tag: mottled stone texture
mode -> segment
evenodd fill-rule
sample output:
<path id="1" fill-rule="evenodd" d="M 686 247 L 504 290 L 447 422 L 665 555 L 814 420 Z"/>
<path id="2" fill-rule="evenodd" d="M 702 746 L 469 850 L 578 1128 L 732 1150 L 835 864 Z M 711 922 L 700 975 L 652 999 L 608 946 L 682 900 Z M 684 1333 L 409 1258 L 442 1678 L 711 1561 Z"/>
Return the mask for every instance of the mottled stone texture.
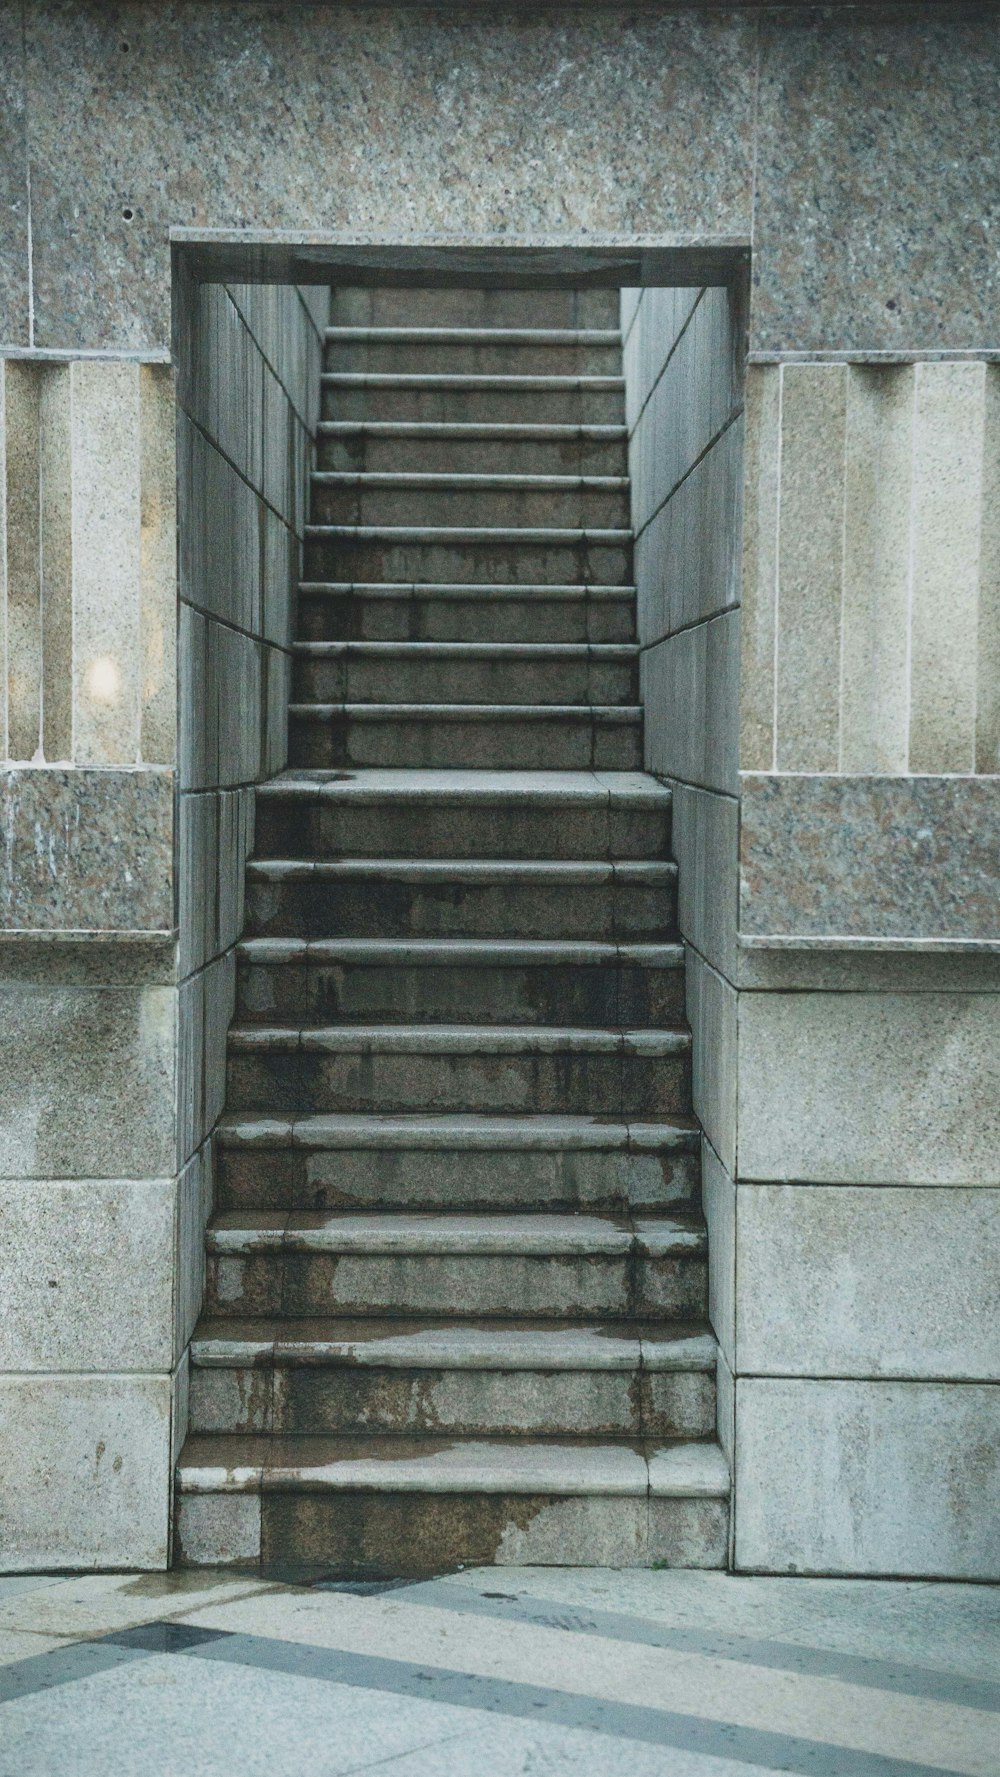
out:
<path id="1" fill-rule="evenodd" d="M 980 361 L 882 366 L 821 364 L 750 368 L 744 569 L 741 764 L 750 771 L 880 773 L 997 772 L 1000 754 L 1000 367 Z"/>
<path id="2" fill-rule="evenodd" d="M 740 935 L 839 945 L 861 939 L 899 943 L 1000 944 L 1000 777 L 895 777 L 747 774 L 743 775 L 740 820 Z"/>
<path id="3" fill-rule="evenodd" d="M 0 7 L 0 212 L 3 249 L 0 253 L 0 339 L 11 345 L 24 346 L 30 344 L 29 301 L 29 216 L 23 39 L 23 5 L 6 0 Z"/>
<path id="4" fill-rule="evenodd" d="M 494 13 L 228 4 L 80 6 L 34 2 L 26 8 L 37 339 L 46 345 L 150 348 L 168 343 L 170 318 L 168 229 L 171 225 L 315 229 L 357 240 L 584 239 L 637 236 L 745 237 L 749 232 L 756 21 L 738 13 L 585 12 Z"/>
<path id="5" fill-rule="evenodd" d="M 173 773 L 165 771 L 134 771 L 19 767 L 0 771 L 0 930 L 98 932 L 172 931 L 173 927 Z"/>
<path id="6" fill-rule="evenodd" d="M 867 4 L 846 10 L 783 7 L 762 11 L 754 246 L 756 263 L 751 347 L 763 351 L 854 349 L 994 348 L 998 347 L 996 238 L 1000 214 L 995 121 L 1000 43 L 995 5 L 954 5 L 918 9 Z"/>

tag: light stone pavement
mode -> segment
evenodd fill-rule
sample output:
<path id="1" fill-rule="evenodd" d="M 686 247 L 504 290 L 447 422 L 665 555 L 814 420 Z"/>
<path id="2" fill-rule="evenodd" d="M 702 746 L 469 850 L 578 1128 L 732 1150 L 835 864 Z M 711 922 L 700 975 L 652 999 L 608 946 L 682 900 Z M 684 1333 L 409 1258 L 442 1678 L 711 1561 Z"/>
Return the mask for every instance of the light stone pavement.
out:
<path id="1" fill-rule="evenodd" d="M 812 1777 L 914 1777 L 934 1771 L 996 1777 L 1000 1763 L 1000 1588 L 956 1584 L 748 1578 L 715 1573 L 523 1568 L 474 1570 L 416 1583 L 293 1586 L 224 1572 L 0 1578 L 0 1777 L 101 1777 L 110 1772 L 182 1777 L 339 1777 L 373 1771 L 392 1777 L 592 1777 L 737 1777 L 781 1771 Z"/>

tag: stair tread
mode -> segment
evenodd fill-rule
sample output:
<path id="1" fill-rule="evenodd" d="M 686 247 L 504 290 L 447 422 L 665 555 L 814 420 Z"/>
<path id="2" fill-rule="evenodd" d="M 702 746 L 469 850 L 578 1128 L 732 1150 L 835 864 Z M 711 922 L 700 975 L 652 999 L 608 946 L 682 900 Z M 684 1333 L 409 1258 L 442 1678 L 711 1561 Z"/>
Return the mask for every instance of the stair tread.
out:
<path id="1" fill-rule="evenodd" d="M 608 423 L 555 423 L 520 421 L 474 421 L 342 419 L 319 421 L 317 429 L 321 436 L 345 437 L 371 434 L 377 437 L 457 439 L 488 438 L 561 442 L 581 440 L 600 442 L 625 441 L 628 435 L 627 426 Z"/>
<path id="2" fill-rule="evenodd" d="M 631 1371 L 639 1366 L 659 1373 L 713 1370 L 717 1357 L 717 1342 L 707 1324 L 628 1321 L 603 1326 L 600 1322 L 566 1323 L 527 1319 L 446 1320 L 412 1316 L 396 1318 L 334 1318 L 294 1321 L 263 1318 L 239 1321 L 207 1317 L 196 1326 L 191 1345 L 191 1362 L 198 1368 L 226 1368 L 261 1364 L 269 1360 L 284 1365 L 346 1364 L 392 1368 L 433 1367 L 474 1370 Z"/>
<path id="3" fill-rule="evenodd" d="M 521 600 L 544 598 L 586 601 L 592 599 L 634 603 L 635 586 L 594 584 L 584 582 L 524 584 L 518 583 L 400 582 L 304 580 L 299 583 L 299 591 L 308 594 L 354 594 L 376 598 L 446 598 L 480 600 L 507 598 Z"/>
<path id="4" fill-rule="evenodd" d="M 520 860 L 394 858 L 370 857 L 328 860 L 305 857 L 284 859 L 268 858 L 248 860 L 247 873 L 256 879 L 279 881 L 318 877 L 336 879 L 364 878 L 369 875 L 404 881 L 437 882 L 578 885 L 603 884 L 616 880 L 629 885 L 656 885 L 675 879 L 678 866 L 671 860 L 634 861 Z"/>
<path id="5" fill-rule="evenodd" d="M 565 344 L 589 344 L 621 346 L 621 335 L 618 329 L 597 329 L 490 327 L 457 327 L 330 325 L 323 331 L 326 341 L 363 341 L 411 343 L 500 343 L 550 345 Z"/>
<path id="6" fill-rule="evenodd" d="M 247 1113 L 222 1119 L 216 1130 L 216 1140 L 226 1147 L 269 1147 L 279 1142 L 307 1148 L 368 1146 L 527 1150 L 563 1149 L 656 1151 L 666 1147 L 686 1150 L 698 1142 L 701 1130 L 693 1118 L 678 1117 L 647 1122 L 617 1121 L 565 1115 L 504 1117 L 469 1114 L 401 1114 L 315 1113 L 292 1117 Z"/>
<path id="7" fill-rule="evenodd" d="M 240 940 L 239 955 L 251 962 L 290 963 L 302 960 L 395 966 L 406 963 L 446 966 L 611 966 L 622 963 L 659 968 L 683 968 L 685 947 L 679 942 L 662 943 L 459 938 L 317 938 L 261 937 Z"/>
<path id="8" fill-rule="evenodd" d="M 614 527 L 500 526 L 450 525 L 389 525 L 318 523 L 311 522 L 304 526 L 306 537 L 374 540 L 383 539 L 448 544 L 460 542 L 478 542 L 552 545 L 594 543 L 623 547 L 633 542 L 632 530 Z"/>
<path id="9" fill-rule="evenodd" d="M 649 775 L 637 772 L 455 769 L 357 768 L 348 770 L 289 768 L 256 786 L 256 797 L 292 796 L 317 797 L 333 801 L 391 802 L 448 800 L 459 805 L 512 801 L 547 806 L 584 802 L 606 806 L 609 801 L 635 807 L 667 809 L 671 802 L 671 791 Z"/>
<path id="10" fill-rule="evenodd" d="M 424 1024 L 324 1025 L 273 1024 L 230 1027 L 230 1045 L 237 1050 L 296 1049 L 316 1053 L 392 1051 L 398 1053 L 490 1053 L 497 1054 L 578 1052 L 585 1053 L 673 1055 L 690 1050 L 690 1032 L 678 1029 L 624 1030 L 566 1026 L 528 1026 Z"/>
<path id="11" fill-rule="evenodd" d="M 615 392 L 624 391 L 624 378 L 596 373 L 536 374 L 526 373 L 421 372 L 323 371 L 321 379 L 325 386 L 349 388 L 407 388 L 493 390 Z"/>
<path id="12" fill-rule="evenodd" d="M 373 1437 L 255 1436 L 193 1435 L 186 1440 L 177 1469 L 181 1492 L 234 1492 L 282 1490 L 370 1489 L 382 1491 L 503 1493 L 725 1498 L 729 1492 L 729 1467 L 715 1441 L 687 1441 L 669 1444 L 564 1438 L 416 1438 L 387 1433 Z"/>
<path id="13" fill-rule="evenodd" d="M 407 640 L 375 641 L 367 640 L 336 639 L 332 640 L 297 640 L 291 645 L 294 654 L 309 658 L 359 657 L 380 660 L 394 658 L 409 660 L 416 658 L 431 659 L 488 660 L 505 659 L 631 662 L 638 658 L 640 651 L 639 643 L 539 642 L 491 642 Z"/>
<path id="14" fill-rule="evenodd" d="M 290 716 L 317 721 L 331 719 L 336 715 L 347 715 L 360 720 L 418 719 L 423 720 L 516 721 L 563 722 L 586 719 L 604 727 L 615 723 L 640 724 L 643 714 L 641 705 L 536 704 L 429 703 L 371 701 L 373 702 L 338 702 L 291 702 L 288 707 Z"/>
<path id="15" fill-rule="evenodd" d="M 634 1217 L 594 1213 L 560 1215 L 542 1212 L 448 1213 L 380 1211 L 237 1211 L 215 1215 L 206 1233 L 207 1250 L 214 1253 L 285 1252 L 434 1255 L 623 1256 L 635 1252 L 653 1256 L 684 1253 L 704 1255 L 706 1239 L 704 1224 L 694 1216 L 644 1214 Z"/>
<path id="16" fill-rule="evenodd" d="M 620 475 L 529 472 L 493 473 L 481 472 L 406 470 L 323 470 L 311 470 L 310 480 L 313 484 L 352 487 L 409 487 L 435 489 L 452 488 L 476 490 L 499 489 L 551 489 L 555 491 L 596 490 L 625 490 L 629 485 L 629 477 Z"/>

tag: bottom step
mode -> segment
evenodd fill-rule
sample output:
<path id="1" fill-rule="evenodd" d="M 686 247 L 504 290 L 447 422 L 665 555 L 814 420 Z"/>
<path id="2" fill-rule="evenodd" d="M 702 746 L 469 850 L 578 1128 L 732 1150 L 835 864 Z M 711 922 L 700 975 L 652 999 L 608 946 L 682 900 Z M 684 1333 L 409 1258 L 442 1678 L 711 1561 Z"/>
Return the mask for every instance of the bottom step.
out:
<path id="1" fill-rule="evenodd" d="M 714 1442 L 682 1442 L 662 1446 L 565 1440 L 459 1440 L 383 1437 L 377 1439 L 189 1437 L 179 1463 L 175 1559 L 182 1565 L 276 1565 L 317 1568 L 339 1575 L 398 1576 L 432 1573 L 460 1565 L 518 1565 L 723 1567 L 727 1556 L 729 1473 L 723 1454 Z"/>

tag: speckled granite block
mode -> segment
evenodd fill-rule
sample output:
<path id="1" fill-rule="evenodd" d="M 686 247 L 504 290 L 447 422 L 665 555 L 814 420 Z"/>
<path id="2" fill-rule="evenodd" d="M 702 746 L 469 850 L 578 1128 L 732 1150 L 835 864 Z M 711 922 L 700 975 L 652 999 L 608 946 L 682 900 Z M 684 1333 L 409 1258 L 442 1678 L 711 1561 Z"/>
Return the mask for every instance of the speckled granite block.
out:
<path id="1" fill-rule="evenodd" d="M 8 344 L 26 346 L 29 342 L 28 197 L 22 7 L 7 0 L 0 8 L 0 234 L 4 240 L 0 258 L 0 340 Z"/>
<path id="2" fill-rule="evenodd" d="M 804 943 L 1000 943 L 1000 779 L 996 777 L 862 777 L 743 774 L 740 843 L 740 937 Z"/>
<path id="3" fill-rule="evenodd" d="M 744 12 L 450 12 L 334 8 L 296 9 L 232 4 L 80 7 L 41 0 L 27 14 L 36 330 L 39 344 L 66 347 L 164 348 L 170 337 L 169 225 L 325 230 L 358 240 L 528 238 L 543 243 L 585 239 L 749 234 L 756 22 Z"/>
<path id="4" fill-rule="evenodd" d="M 165 931 L 173 928 L 173 774 L 162 770 L 94 770 L 25 767 L 0 772 L 0 929 L 39 931 Z"/>
<path id="5" fill-rule="evenodd" d="M 1000 345 L 997 299 L 996 235 L 1000 224 L 1000 139 L 995 129 L 1000 35 L 994 7 L 956 5 L 918 9 L 874 5 L 847 9 L 778 9 L 761 15 L 761 73 L 755 223 L 756 264 L 750 349 L 771 352 L 792 350 L 990 348 Z"/>

